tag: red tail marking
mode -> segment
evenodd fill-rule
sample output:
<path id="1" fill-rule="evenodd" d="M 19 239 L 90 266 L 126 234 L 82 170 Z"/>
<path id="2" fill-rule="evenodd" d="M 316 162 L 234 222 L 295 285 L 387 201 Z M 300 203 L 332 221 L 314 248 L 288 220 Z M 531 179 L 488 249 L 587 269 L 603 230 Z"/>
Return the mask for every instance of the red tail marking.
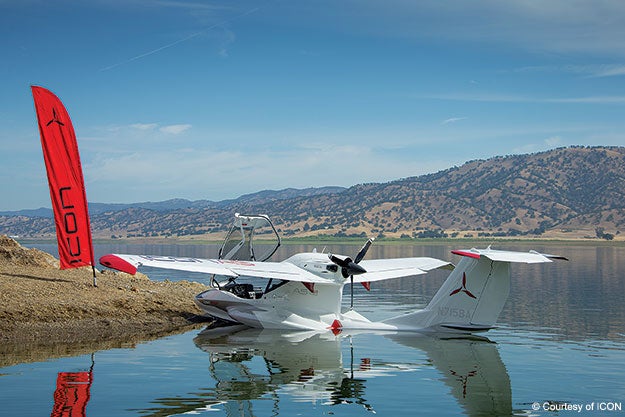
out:
<path id="1" fill-rule="evenodd" d="M 454 290 L 450 293 L 450 297 L 460 292 L 464 292 L 465 293 L 472 298 L 476 299 L 476 296 L 471 293 L 466 287 L 467 280 L 466 277 L 466 273 L 463 272 L 462 285 L 458 288 Z"/>
<path id="2" fill-rule="evenodd" d="M 370 291 L 370 282 L 361 282 L 362 286 L 368 291 Z"/>
<path id="3" fill-rule="evenodd" d="M 302 282 L 303 285 L 312 293 L 314 293 L 314 283 L 306 282 Z"/>

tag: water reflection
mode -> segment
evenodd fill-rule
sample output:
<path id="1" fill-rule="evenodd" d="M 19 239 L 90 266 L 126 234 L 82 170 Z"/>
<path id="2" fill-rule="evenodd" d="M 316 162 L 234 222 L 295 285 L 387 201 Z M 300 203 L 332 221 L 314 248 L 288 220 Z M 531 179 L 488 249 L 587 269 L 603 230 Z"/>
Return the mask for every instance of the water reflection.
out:
<path id="1" fill-rule="evenodd" d="M 157 416 L 205 410 L 223 410 L 227 416 L 262 416 L 268 407 L 274 415 L 289 413 L 284 408 L 294 403 L 305 402 L 326 407 L 346 405 L 367 412 L 389 411 L 389 401 L 381 400 L 370 385 L 379 377 L 393 377 L 391 384 L 407 386 L 412 391 L 420 391 L 419 383 L 427 384 L 431 381 L 420 380 L 417 370 L 434 368 L 466 415 L 475 416 L 503 416 L 512 414 L 510 379 L 498 352 L 497 345 L 482 337 L 448 337 L 411 334 L 383 334 L 386 339 L 416 352 L 396 359 L 385 357 L 354 354 L 363 351 L 358 342 L 366 343 L 367 338 L 362 339 L 357 335 L 338 335 L 309 332 L 286 333 L 233 326 L 225 330 L 206 330 L 193 339 L 197 347 L 208 353 L 208 371 L 216 386 L 185 397 L 157 399 L 153 402 L 156 406 L 147 410 L 136 410 L 145 415 Z M 271 402 L 270 406 L 257 411 L 261 402 Z M 410 403 L 404 397 L 402 408 Z M 385 390 L 393 392 L 388 385 Z"/>
<path id="2" fill-rule="evenodd" d="M 59 372 L 57 377 L 56 388 L 54 394 L 54 405 L 51 413 L 51 417 L 85 417 L 87 405 L 91 397 L 91 388 L 93 381 L 94 355 L 92 353 L 91 360 L 91 366 L 89 371 L 69 372 Z"/>
<path id="3" fill-rule="evenodd" d="M 497 345 L 484 337 L 458 337 L 452 338 L 420 336 L 411 334 L 402 333 L 388 336 L 392 340 L 406 346 L 422 350 L 427 354 L 431 362 L 443 376 L 443 380 L 467 415 L 472 416 L 502 416 L 511 415 L 512 411 L 510 378 L 498 352 Z"/>

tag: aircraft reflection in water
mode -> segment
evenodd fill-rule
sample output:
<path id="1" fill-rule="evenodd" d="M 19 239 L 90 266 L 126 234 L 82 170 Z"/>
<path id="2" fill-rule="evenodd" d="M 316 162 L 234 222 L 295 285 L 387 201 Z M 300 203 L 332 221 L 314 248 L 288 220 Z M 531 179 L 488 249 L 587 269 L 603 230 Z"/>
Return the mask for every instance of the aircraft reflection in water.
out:
<path id="1" fill-rule="evenodd" d="M 341 355 L 341 339 L 332 334 L 309 332 L 281 333 L 276 331 L 245 328 L 242 330 L 227 334 L 216 334 L 210 330 L 200 333 L 195 340 L 196 345 L 210 354 L 210 372 L 217 382 L 215 390 L 218 399 L 226 401 L 231 399 L 244 400 L 253 400 L 269 392 L 278 390 L 282 393 L 286 393 L 297 401 L 318 401 L 324 404 L 358 403 L 369 410 L 370 406 L 364 398 L 364 389 L 365 379 L 358 378 L 362 371 L 370 370 L 367 359 L 363 359 L 362 363 L 356 370 L 352 361 L 349 372 L 344 371 Z M 255 356 L 261 357 L 266 365 L 266 373 L 258 373 L 257 367 L 251 366 Z M 238 405 L 225 403 L 224 407 L 234 406 L 238 410 Z"/>
<path id="2" fill-rule="evenodd" d="M 399 333 L 381 333 L 387 338 L 401 345 L 423 351 L 429 359 L 423 363 L 390 361 L 386 358 L 354 357 L 354 350 L 358 350 L 357 339 L 351 347 L 352 337 L 345 335 L 336 336 L 331 333 L 303 332 L 288 333 L 235 326 L 226 328 L 205 330 L 194 339 L 195 344 L 210 355 L 209 371 L 216 384 L 211 393 L 200 394 L 203 398 L 188 399 L 174 407 L 177 412 L 208 410 L 224 410 L 228 416 L 254 416 L 254 400 L 273 400 L 273 413 L 279 414 L 282 401 L 309 402 L 330 407 L 339 404 L 358 404 L 368 411 L 384 411 L 388 403 L 377 404 L 368 397 L 367 383 L 377 377 L 386 376 L 391 378 L 401 372 L 412 371 L 432 364 L 442 375 L 441 380 L 449 387 L 454 398 L 467 415 L 512 415 L 510 380 L 495 344 L 482 337 L 454 335 L 434 335 Z M 154 401 L 165 406 L 161 411 L 172 413 L 171 399 Z M 350 343 L 350 357 L 343 359 L 341 343 Z M 406 399 L 406 406 L 413 403 Z"/>

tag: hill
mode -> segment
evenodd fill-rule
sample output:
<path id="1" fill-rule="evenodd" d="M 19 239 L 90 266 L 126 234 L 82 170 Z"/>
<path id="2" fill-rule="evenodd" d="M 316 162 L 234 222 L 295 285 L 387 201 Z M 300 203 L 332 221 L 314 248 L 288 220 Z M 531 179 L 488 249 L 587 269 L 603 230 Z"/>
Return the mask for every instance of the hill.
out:
<path id="1" fill-rule="evenodd" d="M 485 160 L 476 160 L 433 174 L 396 180 L 386 183 L 361 184 L 345 189 L 331 188 L 299 193 L 294 190 L 267 193 L 261 192 L 234 200 L 202 206 L 190 204 L 183 208 L 164 210 L 135 206 L 92 214 L 92 226 L 96 236 L 105 237 L 221 235 L 230 222 L 234 212 L 270 214 L 280 232 L 286 236 L 326 235 L 353 236 L 434 237 L 448 235 L 463 237 L 493 236 L 596 237 L 618 237 L 625 226 L 625 147 L 571 147 L 524 155 L 500 156 Z M 55 228 L 49 219 L 26 216 L 2 216 L 0 220 L 0 233 L 17 234 L 24 236 L 52 236 Z"/>
<path id="2" fill-rule="evenodd" d="M 185 199 L 173 199 L 157 202 L 121 203 L 105 203 L 89 202 L 89 210 L 91 215 L 125 210 L 139 208 L 161 212 L 167 212 L 175 210 L 191 208 L 202 209 L 216 207 L 227 207 L 233 204 L 257 201 L 272 201 L 292 198 L 300 196 L 312 196 L 321 194 L 334 193 L 345 191 L 344 187 L 329 186 L 327 187 L 321 187 L 301 189 L 288 188 L 281 190 L 266 190 L 241 196 L 236 199 L 225 200 L 216 202 L 208 200 L 198 200 L 192 201 Z M 32 218 L 35 217 L 44 217 L 53 218 L 53 213 L 51 208 L 42 208 L 35 209 L 26 209 L 15 211 L 8 211 L 0 212 L 0 216 L 11 217 L 23 216 Z"/>

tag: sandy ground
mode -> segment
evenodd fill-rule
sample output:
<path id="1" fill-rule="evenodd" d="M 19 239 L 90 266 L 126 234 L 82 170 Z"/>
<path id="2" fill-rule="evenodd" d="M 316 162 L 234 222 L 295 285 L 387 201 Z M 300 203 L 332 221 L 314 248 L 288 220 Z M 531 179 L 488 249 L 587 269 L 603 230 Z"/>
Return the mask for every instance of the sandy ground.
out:
<path id="1" fill-rule="evenodd" d="M 93 345 L 122 345 L 185 330 L 204 320 L 193 301 L 193 296 L 208 288 L 202 284 L 194 282 L 162 282 L 152 281 L 143 274 L 131 275 L 109 271 L 97 274 L 98 287 L 93 286 L 92 268 L 58 270 L 58 260 L 46 253 L 35 249 L 25 249 L 13 240 L 5 236 L 0 236 L 0 354 L 4 357 L 0 364 L 11 363 L 10 356 L 26 349 L 37 350 L 36 346 L 55 346 L 62 350 L 65 345 L 83 345 L 93 349 Z"/>

